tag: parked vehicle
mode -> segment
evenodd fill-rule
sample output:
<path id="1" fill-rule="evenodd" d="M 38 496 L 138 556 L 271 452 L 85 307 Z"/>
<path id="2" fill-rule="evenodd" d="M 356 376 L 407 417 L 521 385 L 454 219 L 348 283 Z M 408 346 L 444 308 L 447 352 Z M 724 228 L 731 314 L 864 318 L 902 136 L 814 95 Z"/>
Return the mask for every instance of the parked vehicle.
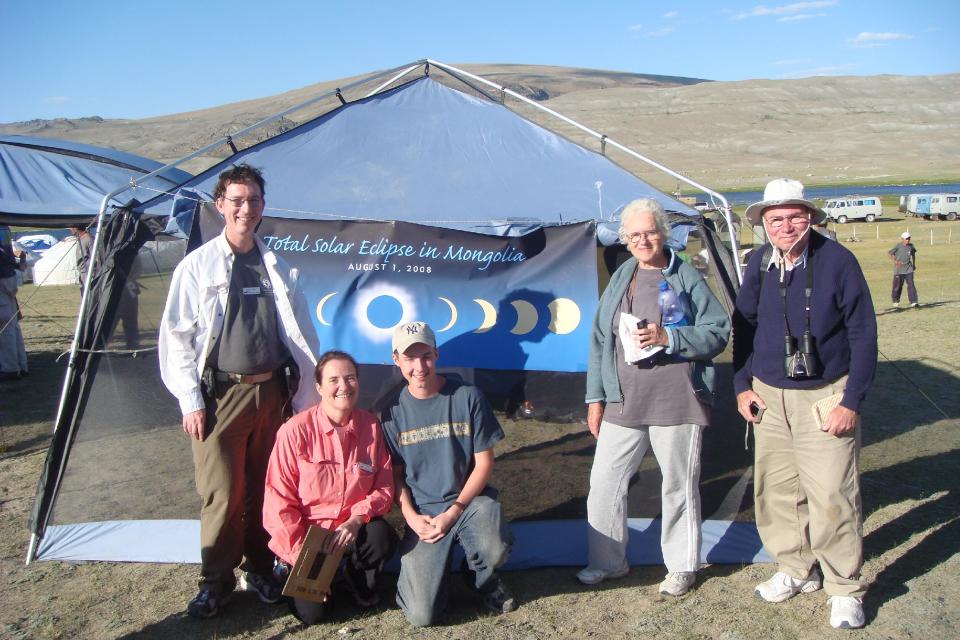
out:
<path id="1" fill-rule="evenodd" d="M 939 193 L 935 194 L 911 194 L 904 197 L 904 209 L 907 216 L 914 216 L 929 219 L 939 219 L 956 220 L 960 215 L 960 194 L 954 193 Z"/>
<path id="2" fill-rule="evenodd" d="M 850 220 L 862 219 L 870 223 L 882 215 L 882 207 L 879 196 L 846 196 L 827 199 L 823 208 L 829 219 L 842 224 Z"/>

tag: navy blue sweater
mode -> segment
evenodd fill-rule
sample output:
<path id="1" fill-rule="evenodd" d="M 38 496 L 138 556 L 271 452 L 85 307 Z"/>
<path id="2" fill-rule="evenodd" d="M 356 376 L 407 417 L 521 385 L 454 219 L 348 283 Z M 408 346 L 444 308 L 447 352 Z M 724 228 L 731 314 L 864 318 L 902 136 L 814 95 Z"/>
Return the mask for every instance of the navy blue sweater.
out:
<path id="1" fill-rule="evenodd" d="M 877 326 L 872 300 L 860 266 L 851 252 L 843 246 L 816 233 L 811 233 L 808 249 L 807 267 L 812 259 L 814 279 L 811 301 L 811 328 L 822 367 L 822 375 L 801 381 L 787 378 L 784 371 L 784 328 L 783 305 L 779 292 L 779 269 L 774 268 L 765 274 L 761 292 L 760 269 L 766 269 L 769 258 L 761 264 L 765 251 L 756 250 L 748 262 L 733 317 L 733 350 L 736 394 L 750 389 L 753 376 L 774 387 L 788 389 L 815 389 L 849 374 L 841 404 L 857 413 L 875 374 L 877 356 Z M 791 334 L 799 340 L 805 329 L 804 309 L 806 278 L 806 266 L 787 272 L 787 317 Z"/>

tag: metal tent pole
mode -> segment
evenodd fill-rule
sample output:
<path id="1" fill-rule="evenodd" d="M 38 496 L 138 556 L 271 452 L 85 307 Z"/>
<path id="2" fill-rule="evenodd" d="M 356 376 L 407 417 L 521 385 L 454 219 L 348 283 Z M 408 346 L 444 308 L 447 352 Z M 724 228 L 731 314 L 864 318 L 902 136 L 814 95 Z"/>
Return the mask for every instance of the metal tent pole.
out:
<path id="1" fill-rule="evenodd" d="M 726 198 L 721 194 L 677 172 L 582 124 L 509 89 L 484 78 L 455 67 L 428 58 L 426 62 L 439 68 L 465 76 L 491 87 L 520 101 L 552 116 L 576 128 L 601 141 L 602 144 L 610 144 L 631 156 L 719 200 L 722 204 L 721 211 L 730 230 L 730 246 L 733 254 L 738 282 L 742 284 L 742 275 L 738 257 L 739 249 L 732 221 L 732 210 Z"/>
<path id="2" fill-rule="evenodd" d="M 233 139 L 317 102 L 336 94 L 341 89 L 348 89 L 377 80 L 401 70 L 391 81 L 403 76 L 422 64 L 425 64 L 425 60 L 379 72 L 351 83 L 339 89 L 326 92 L 259 121 L 237 132 L 228 135 L 193 152 L 138 178 L 131 177 L 129 183 L 112 191 L 104 196 L 97 216 L 96 237 L 87 267 L 86 281 L 89 281 L 95 260 L 102 244 L 100 234 L 108 205 L 111 199 L 128 190 L 136 188 L 139 182 L 143 182 L 167 170 L 178 166 L 211 150 L 228 143 Z M 76 365 L 79 336 L 85 318 L 89 288 L 85 286 L 82 296 L 68 363 L 54 424 L 54 434 L 60 428 L 66 407 L 68 383 Z M 36 554 L 41 537 L 32 532 L 26 559 L 27 565 L 36 558 Z M 54 498 L 59 493 L 67 457 L 63 456 L 57 471 L 56 483 L 54 487 Z M 40 532 L 45 530 L 49 522 L 50 509 L 44 515 Z"/>

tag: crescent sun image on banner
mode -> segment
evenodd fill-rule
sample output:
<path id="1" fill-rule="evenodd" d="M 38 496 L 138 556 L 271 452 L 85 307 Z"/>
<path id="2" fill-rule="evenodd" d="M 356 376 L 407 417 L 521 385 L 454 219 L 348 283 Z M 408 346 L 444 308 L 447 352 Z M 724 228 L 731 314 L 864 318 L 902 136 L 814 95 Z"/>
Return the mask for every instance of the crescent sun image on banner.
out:
<path id="1" fill-rule="evenodd" d="M 297 286 L 309 302 L 321 351 L 331 348 L 346 350 L 364 364 L 391 364 L 391 332 L 397 324 L 414 320 L 426 321 L 435 331 L 444 366 L 515 370 L 581 372 L 586 370 L 590 326 L 598 299 L 594 222 L 542 228 L 520 237 L 500 237 L 400 222 L 312 221 L 264 218 L 259 234 L 268 247 L 299 271 Z"/>

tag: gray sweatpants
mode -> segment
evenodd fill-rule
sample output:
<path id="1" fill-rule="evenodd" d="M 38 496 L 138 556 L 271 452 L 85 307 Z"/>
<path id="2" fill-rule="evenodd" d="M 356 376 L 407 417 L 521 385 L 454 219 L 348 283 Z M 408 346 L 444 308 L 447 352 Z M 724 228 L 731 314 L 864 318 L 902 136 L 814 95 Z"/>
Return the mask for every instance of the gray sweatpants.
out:
<path id="1" fill-rule="evenodd" d="M 702 435 L 703 426 L 691 424 L 626 428 L 604 421 L 601 425 L 590 481 L 588 501 L 588 567 L 613 572 L 625 565 L 628 526 L 627 499 L 630 478 L 637 470 L 648 448 L 652 448 L 663 474 L 661 549 L 668 572 L 694 572 L 700 567 L 701 523 L 699 484 Z"/>

